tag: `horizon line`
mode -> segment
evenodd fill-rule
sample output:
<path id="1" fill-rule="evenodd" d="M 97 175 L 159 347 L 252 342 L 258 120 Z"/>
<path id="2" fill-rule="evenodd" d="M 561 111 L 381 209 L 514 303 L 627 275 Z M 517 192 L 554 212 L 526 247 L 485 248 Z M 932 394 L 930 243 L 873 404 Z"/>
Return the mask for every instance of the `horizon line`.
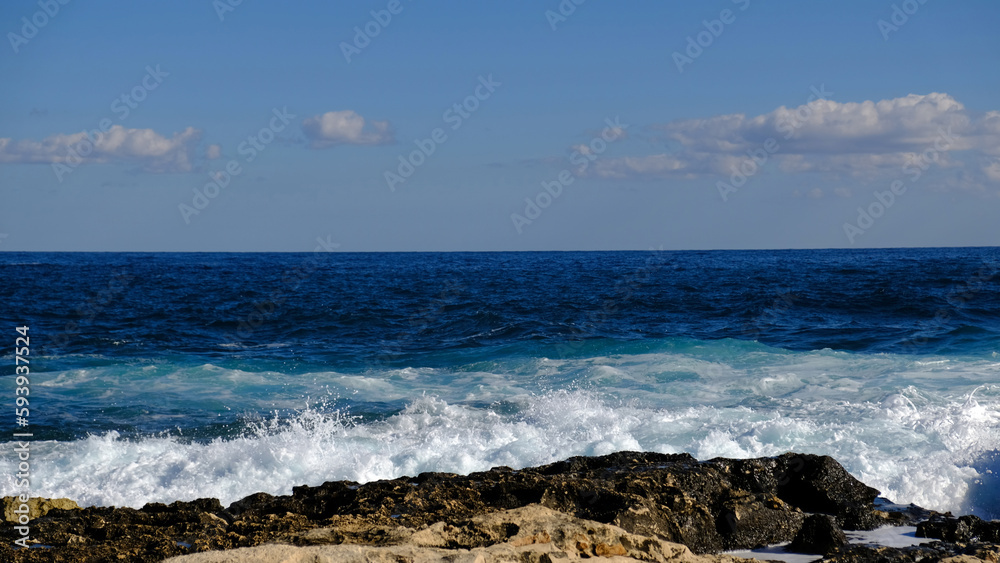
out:
<path id="1" fill-rule="evenodd" d="M 597 249 L 543 250 L 353 250 L 338 250 L 321 252 L 327 254 L 445 254 L 474 253 L 520 253 L 597 252 L 748 252 L 771 251 L 827 251 L 836 250 L 859 251 L 884 250 L 923 250 L 946 249 L 1000 249 L 1000 246 L 982 245 L 984 246 L 906 246 L 884 247 L 857 247 L 775 248 L 723 248 L 701 249 L 621 249 L 601 250 Z M 259 251 L 235 250 L 231 251 L 223 250 L 201 251 L 179 250 L 13 250 L 0 250 L 0 254 L 56 254 L 84 253 L 91 254 L 308 254 L 320 251 L 269 250 Z"/>

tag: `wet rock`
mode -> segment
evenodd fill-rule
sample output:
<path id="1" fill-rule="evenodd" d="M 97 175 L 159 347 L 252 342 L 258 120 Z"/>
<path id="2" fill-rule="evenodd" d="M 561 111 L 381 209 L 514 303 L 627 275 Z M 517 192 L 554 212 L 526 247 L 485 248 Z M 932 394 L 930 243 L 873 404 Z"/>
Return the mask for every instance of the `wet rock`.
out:
<path id="1" fill-rule="evenodd" d="M 823 562 L 844 563 L 868 563 L 872 562 L 887 563 L 994 563 L 1000 560 L 1000 546 L 979 544 L 975 545 L 964 545 L 941 542 L 934 542 L 926 544 L 902 548 L 850 545 L 832 555 L 823 558 Z"/>
<path id="2" fill-rule="evenodd" d="M 791 543 L 788 547 L 789 551 L 823 555 L 831 553 L 845 546 L 848 542 L 846 536 L 837 524 L 836 520 L 832 516 L 821 514 L 814 514 L 805 519 L 801 528 Z"/>
<path id="3" fill-rule="evenodd" d="M 876 510 L 875 514 L 883 521 L 882 525 L 907 526 L 915 526 L 919 523 L 927 520 L 940 513 L 922 508 L 914 504 L 902 505 L 894 504 L 889 502 L 884 499 L 880 498 L 876 500 Z"/>
<path id="4" fill-rule="evenodd" d="M 957 518 L 946 515 L 935 515 L 930 519 L 917 525 L 916 536 L 943 540 L 948 542 L 967 543 L 975 541 L 982 542 L 1000 543 L 1000 520 L 985 521 L 975 516 L 962 516 Z"/>
<path id="5" fill-rule="evenodd" d="M 842 466 L 829 456 L 812 456 L 793 454 L 786 454 L 777 458 L 781 471 L 777 485 L 777 495 L 788 503 L 805 511 L 835 515 L 843 528 L 853 530 L 872 530 L 880 524 L 872 506 L 880 491 L 864 485 L 851 476 Z"/>

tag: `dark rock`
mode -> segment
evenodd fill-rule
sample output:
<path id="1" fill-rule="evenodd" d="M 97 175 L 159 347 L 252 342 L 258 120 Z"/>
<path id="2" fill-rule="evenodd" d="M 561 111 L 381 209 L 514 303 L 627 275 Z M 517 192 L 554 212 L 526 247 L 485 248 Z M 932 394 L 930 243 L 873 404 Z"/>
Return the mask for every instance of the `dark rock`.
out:
<path id="1" fill-rule="evenodd" d="M 831 516 L 822 514 L 814 514 L 805 519 L 801 528 L 788 548 L 789 551 L 823 555 L 831 553 L 845 546 L 848 542 L 846 536 L 837 524 L 836 519 Z"/>
<path id="2" fill-rule="evenodd" d="M 612 524 L 638 536 L 684 544 L 699 553 L 748 548 L 796 540 L 824 554 L 841 540 L 840 528 L 869 529 L 893 520 L 872 504 L 879 492 L 858 482 L 830 457 L 794 454 L 750 460 L 715 459 L 701 463 L 689 455 L 621 452 L 602 457 L 577 457 L 544 466 L 519 470 L 500 468 L 464 476 L 437 472 L 368 483 L 336 482 L 294 488 L 292 495 L 253 494 L 224 508 L 214 499 L 146 505 L 142 509 L 93 507 L 77 510 L 56 510 L 32 522 L 32 539 L 53 548 L 18 551 L 16 561 L 82 562 L 115 560 L 155 561 L 190 552 L 257 546 L 266 543 L 392 545 L 408 534 L 434 525 L 466 530 L 468 545 L 484 545 L 516 533 L 516 529 L 480 529 L 468 523 L 484 515 L 535 504 L 587 521 Z M 10 545 L 16 534 L 9 524 L 1 529 L 0 561 L 15 561 Z"/>
<path id="3" fill-rule="evenodd" d="M 882 498 L 878 498 L 875 504 L 877 510 L 876 514 L 890 524 L 897 526 L 914 526 L 940 513 L 922 508 L 914 504 L 900 505 L 892 503 Z"/>
<path id="4" fill-rule="evenodd" d="M 815 512 L 836 515 L 840 524 L 847 529 L 873 529 L 879 525 L 874 517 L 873 502 L 880 493 L 876 489 L 863 485 L 847 472 L 842 466 L 829 456 L 810 456 L 794 454 L 785 454 L 777 459 L 781 471 L 777 485 L 777 494 L 783 500 L 807 512 Z"/>
<path id="5" fill-rule="evenodd" d="M 974 541 L 1000 543 L 1000 520 L 985 521 L 975 516 L 963 516 L 956 518 L 949 515 L 935 515 L 930 519 L 917 525 L 916 536 L 943 540 L 949 542 L 968 543 Z"/>
<path id="6" fill-rule="evenodd" d="M 942 542 L 932 542 L 915 546 L 897 548 L 874 546 L 850 545 L 835 553 L 822 558 L 824 562 L 843 563 L 868 563 L 872 562 L 885 563 L 933 563 L 948 559 L 958 563 L 972 563 L 976 561 L 991 562 L 1000 561 L 1000 546 L 983 544 L 965 545 Z M 977 559 L 949 559 L 961 556 L 973 557 Z"/>

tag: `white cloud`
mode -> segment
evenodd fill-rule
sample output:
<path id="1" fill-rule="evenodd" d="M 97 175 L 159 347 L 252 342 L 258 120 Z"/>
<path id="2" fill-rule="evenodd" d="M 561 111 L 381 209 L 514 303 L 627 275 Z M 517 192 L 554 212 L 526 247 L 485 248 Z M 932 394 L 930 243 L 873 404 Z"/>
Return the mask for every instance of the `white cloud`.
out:
<path id="1" fill-rule="evenodd" d="M 691 153 L 682 155 L 660 154 L 598 159 L 591 163 L 588 170 L 578 169 L 578 174 L 588 173 L 598 177 L 623 179 L 637 176 L 648 177 L 664 177 L 693 178 L 707 174 L 722 174 L 739 164 L 741 158 L 731 155 L 702 153 Z"/>
<path id="2" fill-rule="evenodd" d="M 221 157 L 221 146 L 218 144 L 210 144 L 206 149 L 205 153 L 205 157 L 210 160 L 214 160 Z"/>
<path id="3" fill-rule="evenodd" d="M 890 171 L 895 173 L 934 147 L 943 145 L 942 137 L 947 135 L 947 149 L 935 151 L 933 165 L 940 167 L 961 167 L 965 164 L 949 157 L 951 151 L 967 151 L 986 157 L 980 171 L 982 178 L 997 181 L 1000 174 L 1000 111 L 992 111 L 977 117 L 951 96 L 942 92 L 876 101 L 841 103 L 826 99 L 819 99 L 795 108 L 780 107 L 768 113 L 751 117 L 741 114 L 721 115 L 703 119 L 680 120 L 651 127 L 660 140 L 676 147 L 672 152 L 644 156 L 607 159 L 591 169 L 590 174 L 609 177 L 687 178 L 705 175 L 729 175 L 739 163 L 748 158 L 747 151 L 758 151 L 769 138 L 777 142 L 779 148 L 771 157 L 784 173 L 827 172 L 839 176 L 872 178 Z"/>
<path id="4" fill-rule="evenodd" d="M 0 163 L 61 163 L 75 165 L 86 163 L 136 163 L 145 171 L 157 173 L 186 172 L 191 170 L 194 151 L 200 141 L 202 132 L 191 127 L 168 138 L 150 129 L 127 129 L 119 125 L 114 125 L 106 132 L 90 139 L 85 132 L 69 134 L 54 134 L 40 141 L 26 140 L 15 141 L 10 138 L 0 138 Z"/>
<path id="5" fill-rule="evenodd" d="M 723 115 L 710 118 L 679 121 L 654 127 L 687 149 L 703 152 L 737 152 L 754 148 L 772 137 L 779 141 L 782 153 L 803 154 L 880 154 L 922 150 L 938 136 L 941 128 L 966 129 L 970 121 L 963 105 L 947 94 L 931 93 L 875 102 L 841 103 L 826 99 L 819 99 L 795 108 L 780 107 L 769 113 L 749 118 L 742 114 Z"/>
<path id="6" fill-rule="evenodd" d="M 995 160 L 993 162 L 983 166 L 983 171 L 992 181 L 1000 182 L 1000 160 Z"/>
<path id="7" fill-rule="evenodd" d="M 322 148 L 341 144 L 372 145 L 389 144 L 395 141 L 394 136 L 388 121 L 373 121 L 366 122 L 365 118 L 351 110 L 333 111 L 307 118 L 302 123 L 302 127 L 313 148 Z"/>

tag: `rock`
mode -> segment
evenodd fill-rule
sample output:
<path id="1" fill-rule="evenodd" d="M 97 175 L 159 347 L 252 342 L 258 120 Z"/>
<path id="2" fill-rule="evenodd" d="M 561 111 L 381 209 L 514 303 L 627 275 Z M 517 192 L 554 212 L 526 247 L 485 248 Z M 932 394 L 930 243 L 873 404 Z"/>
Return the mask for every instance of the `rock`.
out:
<path id="1" fill-rule="evenodd" d="M 814 456 L 794 454 L 785 454 L 777 459 L 782 472 L 777 483 L 777 494 L 783 500 L 807 512 L 825 513 L 837 516 L 838 522 L 846 529 L 865 530 L 877 528 L 880 521 L 872 507 L 879 494 L 878 490 L 865 486 L 848 473 L 842 466 L 829 456 Z"/>
<path id="2" fill-rule="evenodd" d="M 823 562 L 840 563 L 867 563 L 875 561 L 882 563 L 944 562 L 951 563 L 994 563 L 1000 560 L 1000 546 L 973 545 L 965 546 L 940 542 L 933 542 L 926 544 L 902 548 L 850 545 L 834 554 L 824 557 Z"/>
<path id="3" fill-rule="evenodd" d="M 521 561 L 547 562 L 588 560 L 595 562 L 628 560 L 654 562 L 701 563 L 751 561 L 729 556 L 695 555 L 685 546 L 635 535 L 615 526 L 576 518 L 533 503 L 525 507 L 482 515 L 456 527 L 440 522 L 410 533 L 406 541 L 397 545 L 380 547 L 349 545 L 298 547 L 273 545 L 222 552 L 210 552 L 170 558 L 169 563 L 212 563 L 235 562 L 274 563 L 285 561 L 316 561 L 343 562 L 396 561 L 427 562 L 454 561 L 480 562 Z"/>
<path id="4" fill-rule="evenodd" d="M 80 509 L 79 505 L 74 501 L 63 498 L 53 499 L 37 497 L 29 499 L 27 503 L 22 503 L 18 497 L 13 496 L 3 497 L 4 513 L 5 521 L 9 523 L 17 523 L 20 514 L 13 512 L 19 509 L 22 504 L 27 504 L 28 508 L 28 517 L 33 520 L 45 515 L 52 510 L 67 510 Z"/>
<path id="5" fill-rule="evenodd" d="M 823 514 L 813 514 L 804 521 L 802 527 L 788 547 L 788 551 L 824 555 L 834 552 L 848 543 L 846 536 L 837 524 L 836 520 L 831 516 Z"/>
<path id="6" fill-rule="evenodd" d="M 963 516 L 956 518 L 946 515 L 936 515 L 928 520 L 917 525 L 916 536 L 943 540 L 949 542 L 967 543 L 972 541 L 1000 543 L 1000 520 L 985 521 L 975 516 Z"/>
<path id="7" fill-rule="evenodd" d="M 221 551 L 284 543 L 278 550 L 295 558 L 336 551 L 336 557 L 439 558 L 443 554 L 502 559 L 518 552 L 531 562 L 579 557 L 669 560 L 734 549 L 744 549 L 796 540 L 815 547 L 839 542 L 838 528 L 868 528 L 894 521 L 892 515 L 873 506 L 877 491 L 860 483 L 829 457 L 798 454 L 747 460 L 716 459 L 700 462 L 687 454 L 621 452 L 601 457 L 576 457 L 552 464 L 515 471 L 506 467 L 465 475 L 429 473 L 361 484 L 346 481 L 294 487 L 291 495 L 254 494 L 224 507 L 215 499 L 146 504 L 142 509 L 103 507 L 53 511 L 32 521 L 29 544 L 52 547 L 15 552 L 11 545 L 17 534 L 11 525 L 0 527 L 0 561 L 46 562 L 153 561 L 201 553 L 208 557 L 230 557 Z M 977 555 L 942 546 L 936 556 Z"/>

